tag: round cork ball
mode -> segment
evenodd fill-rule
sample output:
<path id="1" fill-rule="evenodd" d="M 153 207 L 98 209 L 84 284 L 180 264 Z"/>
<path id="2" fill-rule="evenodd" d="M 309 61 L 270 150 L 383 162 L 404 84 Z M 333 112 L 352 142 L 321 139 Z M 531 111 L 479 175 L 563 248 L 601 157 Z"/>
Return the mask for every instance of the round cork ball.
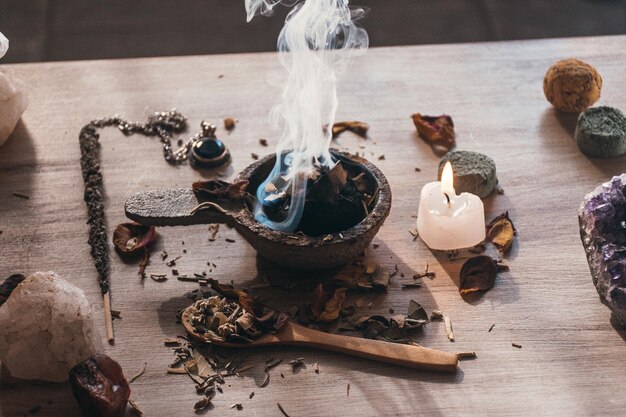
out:
<path id="1" fill-rule="evenodd" d="M 602 106 L 589 109 L 579 115 L 575 133 L 575 139 L 580 150 L 584 153 L 591 156 L 605 158 L 616 157 L 626 153 L 626 118 L 620 110 L 612 107 Z"/>
<path id="2" fill-rule="evenodd" d="M 442 172 L 446 162 L 450 161 L 453 171 L 453 182 L 456 193 L 468 192 L 477 195 L 481 198 L 485 198 L 494 191 L 498 183 L 498 179 L 496 175 L 496 166 L 494 161 L 489 157 L 480 153 L 468 151 L 453 151 L 446 154 L 440 161 L 438 171 L 438 178 L 440 181 Z"/>
<path id="3" fill-rule="evenodd" d="M 602 79 L 600 75 L 594 67 L 578 59 L 565 59 L 554 63 L 548 70 L 544 78 L 543 87 L 546 98 L 556 108 L 561 111 L 575 113 L 584 111 L 598 101 L 600 97 L 602 85 Z"/>

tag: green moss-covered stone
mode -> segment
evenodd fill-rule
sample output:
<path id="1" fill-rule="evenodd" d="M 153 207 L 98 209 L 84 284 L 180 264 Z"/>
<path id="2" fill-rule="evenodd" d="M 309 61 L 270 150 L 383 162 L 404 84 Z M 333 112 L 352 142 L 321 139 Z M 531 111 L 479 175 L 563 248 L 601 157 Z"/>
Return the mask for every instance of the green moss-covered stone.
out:
<path id="1" fill-rule="evenodd" d="M 626 153 L 626 118 L 620 110 L 612 107 L 602 106 L 588 109 L 579 116 L 575 133 L 575 139 L 580 150 L 585 154 L 596 157 L 607 158 L 619 156 Z"/>
<path id="2" fill-rule="evenodd" d="M 477 195 L 483 199 L 492 193 L 498 184 L 498 179 L 496 175 L 496 166 L 494 161 L 489 157 L 480 153 L 468 151 L 453 151 L 446 154 L 440 161 L 438 172 L 438 178 L 440 181 L 445 162 L 450 161 L 454 172 L 454 185 L 456 193 L 468 192 Z"/>

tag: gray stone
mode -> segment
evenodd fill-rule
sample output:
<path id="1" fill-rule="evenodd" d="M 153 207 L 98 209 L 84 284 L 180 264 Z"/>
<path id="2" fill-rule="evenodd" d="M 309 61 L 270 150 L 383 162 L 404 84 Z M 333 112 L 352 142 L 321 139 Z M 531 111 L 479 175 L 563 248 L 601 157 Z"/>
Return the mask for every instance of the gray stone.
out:
<path id="1" fill-rule="evenodd" d="M 579 115 L 575 135 L 576 142 L 580 150 L 584 153 L 591 156 L 603 158 L 617 157 L 626 153 L 626 118 L 622 112 L 618 109 L 604 106 L 589 109 Z"/>
<path id="2" fill-rule="evenodd" d="M 453 151 L 446 154 L 440 161 L 438 171 L 438 178 L 440 181 L 445 162 L 450 161 L 454 172 L 454 185 L 456 193 L 468 192 L 477 195 L 482 198 L 486 197 L 494 191 L 498 183 L 495 162 L 489 157 L 480 153 L 468 151 Z"/>

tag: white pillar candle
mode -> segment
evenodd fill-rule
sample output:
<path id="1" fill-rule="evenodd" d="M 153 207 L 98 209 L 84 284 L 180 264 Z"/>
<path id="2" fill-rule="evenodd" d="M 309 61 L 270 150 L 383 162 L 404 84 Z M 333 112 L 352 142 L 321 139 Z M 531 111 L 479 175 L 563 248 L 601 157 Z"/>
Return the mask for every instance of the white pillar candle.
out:
<path id="1" fill-rule="evenodd" d="M 421 191 L 417 223 L 417 230 L 421 238 L 430 249 L 443 250 L 450 250 L 471 247 L 476 245 L 484 240 L 486 235 L 483 203 L 479 197 L 470 193 L 463 193 L 457 196 L 453 186 L 453 172 L 450 162 L 447 162 L 442 173 L 441 181 L 432 182 L 425 185 Z"/>

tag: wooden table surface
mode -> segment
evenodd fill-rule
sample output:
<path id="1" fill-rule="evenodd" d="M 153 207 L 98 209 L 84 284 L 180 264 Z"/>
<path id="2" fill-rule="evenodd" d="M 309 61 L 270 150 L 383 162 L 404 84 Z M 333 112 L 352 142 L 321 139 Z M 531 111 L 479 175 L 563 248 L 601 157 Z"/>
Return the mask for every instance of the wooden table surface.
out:
<path id="1" fill-rule="evenodd" d="M 426 262 L 438 276 L 417 289 L 401 289 L 399 276 L 393 277 L 388 293 L 351 295 L 366 300 L 362 314 L 405 312 L 410 298 L 421 302 L 429 312 L 437 308 L 452 318 L 456 342 L 449 342 L 442 322 L 431 322 L 417 337 L 419 344 L 451 352 L 476 351 L 478 359 L 463 362 L 454 376 L 405 369 L 335 354 L 304 349 L 270 348 L 248 352 L 248 361 L 258 364 L 239 378 L 231 378 L 207 415 L 278 416 L 278 401 L 290 416 L 599 415 L 625 415 L 626 333 L 611 326 L 609 310 L 598 301 L 578 235 L 577 209 L 585 193 L 612 176 L 626 171 L 626 159 L 590 159 L 579 152 L 572 137 L 575 118 L 557 114 L 543 96 L 542 79 L 551 62 L 574 55 L 596 66 L 605 81 L 600 104 L 626 109 L 626 36 L 612 37 L 373 49 L 357 60 L 339 88 L 340 103 L 338 120 L 357 119 L 370 123 L 372 139 L 365 141 L 346 133 L 337 141 L 339 146 L 364 153 L 387 175 L 394 196 L 391 213 L 367 255 L 392 271 L 395 265 L 408 277 L 423 270 Z M 31 85 L 30 105 L 12 138 L 0 151 L 0 270 L 5 275 L 52 269 L 84 290 L 92 303 L 103 335 L 102 304 L 87 240 L 86 212 L 79 162 L 78 131 L 91 119 L 118 113 L 142 121 L 153 111 L 175 107 L 188 116 L 193 133 L 202 119 L 219 123 L 218 133 L 232 150 L 232 163 L 222 171 L 230 178 L 253 161 L 250 153 L 270 153 L 278 138 L 267 122 L 268 111 L 278 97 L 281 72 L 275 54 L 259 54 L 16 65 L 7 66 Z M 500 274 L 493 289 L 469 303 L 457 293 L 461 261 L 434 254 L 408 233 L 414 227 L 420 187 L 434 179 L 439 158 L 417 136 L 409 116 L 415 112 L 453 115 L 459 149 L 482 152 L 494 158 L 504 193 L 485 200 L 488 219 L 508 209 L 520 234 L 508 258 L 511 272 Z M 175 319 L 176 311 L 189 303 L 183 294 L 197 286 L 172 279 L 162 283 L 137 278 L 137 264 L 126 264 L 111 251 L 112 302 L 123 318 L 115 321 L 116 345 L 105 349 L 131 377 L 146 363 L 146 373 L 131 384 L 132 396 L 148 416 L 194 416 L 193 405 L 199 399 L 189 377 L 164 373 L 173 356 L 162 340 L 184 332 Z M 158 188 L 187 186 L 201 175 L 187 166 L 175 168 L 164 163 L 157 139 L 125 137 L 112 127 L 101 134 L 109 232 L 124 219 L 123 203 L 131 193 Z M 209 259 L 217 264 L 211 275 L 220 280 L 250 287 L 269 273 L 250 246 L 232 230 L 222 227 L 216 242 L 209 242 L 207 226 L 161 229 L 148 273 L 168 272 L 157 253 L 164 248 L 173 256 L 182 255 L 177 269 L 188 272 L 206 270 Z M 0 416 L 23 416 L 35 405 L 42 405 L 39 416 L 75 416 L 79 413 L 67 384 L 36 383 L 12 379 L 4 367 L 0 376 Z M 271 306 L 285 308 L 308 300 L 309 285 L 289 289 L 267 288 L 256 290 Z M 284 358 L 267 387 L 261 388 L 264 360 L 272 356 Z M 285 361 L 302 356 L 309 366 L 294 374 Z M 220 121 L 228 115 L 240 120 L 232 134 L 225 133 Z M 15 190 L 31 196 L 26 200 L 12 195 Z M 258 144 L 261 137 L 269 138 L 269 148 Z M 228 408 L 232 403 L 242 403 L 243 411 Z M 315 374 L 312 363 L 318 362 L 321 373 Z"/>

